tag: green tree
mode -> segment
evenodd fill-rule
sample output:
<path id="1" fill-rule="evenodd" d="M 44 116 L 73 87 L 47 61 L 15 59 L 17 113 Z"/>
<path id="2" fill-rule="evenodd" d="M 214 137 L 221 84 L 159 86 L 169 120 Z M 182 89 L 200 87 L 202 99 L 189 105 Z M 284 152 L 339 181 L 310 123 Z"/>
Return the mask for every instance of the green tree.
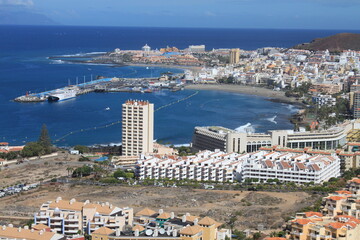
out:
<path id="1" fill-rule="evenodd" d="M 119 169 L 115 171 L 113 175 L 114 175 L 115 178 L 120 178 L 118 177 L 126 178 L 126 174 L 123 170 Z"/>
<path id="2" fill-rule="evenodd" d="M 47 128 L 45 124 L 43 124 L 42 127 L 40 135 L 38 141 L 38 143 L 46 149 L 50 148 L 52 146 L 50 136 L 49 138 L 49 134 Z"/>
<path id="3" fill-rule="evenodd" d="M 261 233 L 259 232 L 257 232 L 253 234 L 253 240 L 259 240 L 261 237 Z"/>
<path id="4" fill-rule="evenodd" d="M 45 154 L 45 150 L 43 146 L 37 142 L 30 142 L 26 144 L 26 145 L 21 152 L 21 156 L 25 157 L 29 157 L 38 156 Z"/>
<path id="5" fill-rule="evenodd" d="M 88 153 L 90 151 L 88 147 L 86 146 L 81 145 L 77 145 L 73 147 L 75 148 L 74 149 L 79 151 L 81 154 L 86 153 Z"/>

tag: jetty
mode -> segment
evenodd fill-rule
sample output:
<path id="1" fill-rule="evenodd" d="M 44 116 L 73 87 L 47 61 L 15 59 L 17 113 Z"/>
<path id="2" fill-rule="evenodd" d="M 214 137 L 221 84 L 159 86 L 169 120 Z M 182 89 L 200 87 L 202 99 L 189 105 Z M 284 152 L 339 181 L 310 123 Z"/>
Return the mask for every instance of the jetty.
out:
<path id="1" fill-rule="evenodd" d="M 14 99 L 15 102 L 30 103 L 43 102 L 48 100 L 52 100 L 54 95 L 65 94 L 69 94 L 64 100 L 75 97 L 81 95 L 93 92 L 120 92 L 151 93 L 163 89 L 169 89 L 172 91 L 177 91 L 181 89 L 180 85 L 182 85 L 181 83 L 177 82 L 162 81 L 157 78 L 106 78 L 102 77 L 95 80 L 74 85 L 70 85 L 60 88 L 48 91 L 41 92 L 37 93 L 27 93 Z"/>

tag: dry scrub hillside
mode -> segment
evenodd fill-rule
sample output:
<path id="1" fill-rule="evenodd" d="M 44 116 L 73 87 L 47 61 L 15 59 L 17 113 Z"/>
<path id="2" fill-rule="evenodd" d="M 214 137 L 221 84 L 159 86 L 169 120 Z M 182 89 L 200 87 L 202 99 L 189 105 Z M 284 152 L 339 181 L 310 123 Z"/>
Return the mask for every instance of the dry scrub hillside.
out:
<path id="1" fill-rule="evenodd" d="M 214 190 L 208 190 L 177 188 L 139 187 L 109 186 L 83 186 L 64 184 L 66 185 L 44 186 L 39 189 L 3 198 L 0 202 L 0 215 L 5 216 L 15 215 L 16 216 L 33 216 L 33 212 L 37 211 L 42 203 L 60 196 L 64 199 L 68 199 L 75 198 L 79 201 L 89 200 L 94 201 L 109 202 L 115 205 L 132 207 L 137 211 L 145 207 L 150 207 L 156 211 L 161 208 L 169 212 L 174 211 L 178 216 L 188 212 L 194 215 L 203 216 L 208 215 L 220 222 L 226 223 L 232 215 L 237 215 L 237 220 L 234 225 L 239 229 L 256 229 L 260 223 L 268 229 L 278 229 L 289 215 L 312 203 L 319 198 L 316 196 L 312 196 L 307 193 L 301 192 L 286 193 L 264 192 L 250 192 Z"/>

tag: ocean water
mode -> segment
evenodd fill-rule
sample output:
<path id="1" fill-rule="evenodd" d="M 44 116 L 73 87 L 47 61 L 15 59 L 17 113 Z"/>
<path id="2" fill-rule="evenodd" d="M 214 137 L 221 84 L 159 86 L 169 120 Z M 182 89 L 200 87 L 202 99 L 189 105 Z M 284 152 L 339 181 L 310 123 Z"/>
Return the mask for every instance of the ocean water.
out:
<path id="1" fill-rule="evenodd" d="M 196 93 L 193 89 L 176 92 L 163 91 L 150 94 L 132 93 L 94 93 L 80 96 L 74 99 L 58 103 L 16 103 L 11 100 L 27 91 L 37 92 L 64 86 L 70 81 L 75 84 L 76 78 L 87 81 L 98 75 L 124 77 L 144 77 L 157 76 L 166 71 L 177 73 L 182 69 L 133 67 L 116 67 L 104 65 L 71 64 L 52 60 L 47 58 L 56 55 L 69 55 L 110 51 L 115 48 L 128 49 L 139 49 L 146 43 L 155 48 L 170 46 L 184 48 L 192 44 L 205 44 L 207 49 L 237 47 L 244 49 L 254 49 L 267 46 L 290 47 L 299 43 L 307 42 L 314 38 L 327 36 L 342 31 L 304 30 L 262 30 L 240 29 L 182 29 L 160 28 L 86 27 L 0 26 L 0 141 L 7 141 L 14 145 L 36 140 L 42 124 L 46 124 L 53 140 L 57 140 L 56 145 L 66 146 L 81 144 L 87 145 L 121 143 L 121 124 L 110 125 L 121 119 L 121 104 L 128 99 L 143 99 L 155 103 L 155 109 L 165 105 L 169 105 L 155 113 L 155 138 L 165 143 L 177 144 L 190 143 L 194 126 L 211 125 L 219 125 L 243 131 L 245 127 L 252 128 L 258 132 L 274 129 L 284 128 L 293 129 L 288 120 L 292 112 L 297 110 L 286 104 L 270 102 L 261 97 L 215 91 L 202 91 L 187 100 L 174 104 L 170 104 Z M 107 125 L 112 126 L 100 128 Z M 104 110 L 109 107 L 109 111 Z"/>

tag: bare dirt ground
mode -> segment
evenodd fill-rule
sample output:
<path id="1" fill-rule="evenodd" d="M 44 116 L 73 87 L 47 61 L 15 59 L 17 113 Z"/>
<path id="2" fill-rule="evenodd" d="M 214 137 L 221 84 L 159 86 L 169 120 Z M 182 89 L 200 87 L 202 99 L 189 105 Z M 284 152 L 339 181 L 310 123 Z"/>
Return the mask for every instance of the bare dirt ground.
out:
<path id="1" fill-rule="evenodd" d="M 22 184 L 27 183 L 29 184 L 45 180 L 62 176 L 66 176 L 68 173 L 67 168 L 70 167 L 75 168 L 81 166 L 85 164 L 84 162 L 78 162 L 78 156 L 64 153 L 59 153 L 58 156 L 24 162 L 20 164 L 14 164 L 10 165 L 6 168 L 2 168 L 0 175 L 0 188 L 12 186 L 18 184 Z"/>
<path id="2" fill-rule="evenodd" d="M 259 225 L 263 225 L 267 229 L 278 229 L 284 224 L 285 218 L 304 207 L 310 205 L 318 198 L 303 192 L 284 193 L 270 192 L 260 192 L 209 190 L 178 188 L 172 188 L 121 186 L 95 186 L 62 184 L 53 186 L 43 186 L 38 189 L 16 195 L 5 197 L 0 201 L 0 216 L 11 216 L 32 217 L 34 212 L 38 211 L 41 204 L 49 200 L 55 200 L 59 195 L 64 199 L 76 198 L 79 201 L 84 201 L 88 199 L 91 201 L 110 202 L 114 205 L 121 207 L 129 206 L 134 208 L 135 212 L 145 207 L 149 207 L 156 211 L 160 209 L 170 212 L 174 212 L 179 216 L 188 212 L 193 215 L 202 216 L 209 216 L 220 222 L 227 223 L 232 215 L 237 215 L 237 220 L 234 225 L 238 229 L 257 229 Z"/>

